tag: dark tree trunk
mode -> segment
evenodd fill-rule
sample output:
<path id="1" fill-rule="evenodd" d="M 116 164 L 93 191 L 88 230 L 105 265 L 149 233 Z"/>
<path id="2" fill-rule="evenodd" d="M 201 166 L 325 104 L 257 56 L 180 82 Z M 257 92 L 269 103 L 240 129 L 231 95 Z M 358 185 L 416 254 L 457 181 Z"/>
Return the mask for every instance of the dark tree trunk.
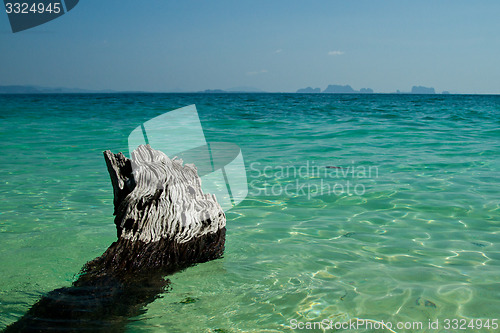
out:
<path id="1" fill-rule="evenodd" d="M 132 159 L 128 159 L 122 153 L 114 154 L 106 150 L 104 154 L 114 191 L 114 212 L 118 238 L 101 256 L 87 263 L 82 269 L 80 276 L 71 287 L 56 289 L 40 299 L 21 319 L 6 328 L 5 332 L 83 331 L 92 332 L 119 332 L 124 331 L 128 318 L 141 314 L 144 307 L 167 289 L 169 282 L 163 277 L 192 265 L 221 257 L 224 251 L 225 235 L 225 214 L 213 195 L 202 193 L 201 182 L 193 165 L 182 165 L 182 161 L 169 159 L 166 155 L 146 145 L 138 147 L 132 154 Z"/>

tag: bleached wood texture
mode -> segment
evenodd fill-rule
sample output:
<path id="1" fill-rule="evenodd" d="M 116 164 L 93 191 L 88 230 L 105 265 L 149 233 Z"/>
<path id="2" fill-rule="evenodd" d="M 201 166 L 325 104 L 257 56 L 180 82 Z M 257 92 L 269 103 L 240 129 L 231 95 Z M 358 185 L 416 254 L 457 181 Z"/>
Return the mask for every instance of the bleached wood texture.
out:
<path id="1" fill-rule="evenodd" d="M 121 154 L 112 154 L 109 150 L 104 153 L 112 181 L 115 195 L 115 220 L 120 238 L 148 243 L 168 238 L 180 243 L 185 243 L 197 237 L 216 232 L 225 226 L 225 215 L 213 194 L 203 194 L 201 187 L 201 181 L 197 174 L 195 166 L 189 164 L 183 165 L 181 160 L 172 160 L 160 151 L 155 150 L 148 145 L 141 145 L 133 152 L 131 161 L 127 159 Z"/>

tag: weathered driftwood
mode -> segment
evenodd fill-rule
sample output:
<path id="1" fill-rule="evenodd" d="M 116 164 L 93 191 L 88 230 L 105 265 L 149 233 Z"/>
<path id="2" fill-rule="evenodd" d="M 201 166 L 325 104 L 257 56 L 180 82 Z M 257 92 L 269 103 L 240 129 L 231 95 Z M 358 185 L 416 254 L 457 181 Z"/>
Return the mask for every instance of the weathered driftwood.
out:
<path id="1" fill-rule="evenodd" d="M 214 195 L 202 193 L 201 182 L 194 165 L 182 165 L 182 160 L 171 160 L 162 152 L 154 150 L 148 145 L 141 145 L 132 154 L 132 161 L 121 154 L 114 154 L 109 151 L 103 152 L 114 189 L 115 222 L 117 229 L 118 241 L 112 244 L 102 256 L 88 263 L 84 269 L 85 273 L 95 276 L 105 274 L 124 275 L 154 269 L 173 271 L 195 263 L 202 262 L 220 257 L 223 253 L 225 234 L 225 215 Z"/>
<path id="2" fill-rule="evenodd" d="M 34 332 L 58 330 L 67 331 L 123 331 L 127 317 L 139 315 L 144 305 L 152 301 L 164 291 L 168 283 L 164 276 L 192 265 L 221 257 L 224 251 L 225 235 L 225 215 L 214 195 L 202 193 L 201 182 L 194 165 L 182 165 L 182 161 L 169 159 L 164 153 L 143 145 L 138 147 L 132 154 L 132 161 L 121 153 L 115 154 L 105 150 L 104 154 L 114 191 L 114 210 L 118 239 L 99 257 L 87 263 L 83 268 L 80 276 L 71 287 L 54 290 L 40 300 L 17 322 L 6 328 L 6 332 Z"/>

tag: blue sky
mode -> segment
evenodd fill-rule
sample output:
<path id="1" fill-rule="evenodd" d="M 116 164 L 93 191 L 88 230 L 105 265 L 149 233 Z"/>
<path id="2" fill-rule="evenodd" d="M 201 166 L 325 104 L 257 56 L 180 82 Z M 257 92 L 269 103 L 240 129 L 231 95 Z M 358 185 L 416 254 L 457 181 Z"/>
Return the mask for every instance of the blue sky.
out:
<path id="1" fill-rule="evenodd" d="M 308 86 L 324 88 L 329 84 L 349 84 L 356 89 L 368 87 L 378 92 L 409 91 L 413 85 L 433 86 L 438 91 L 446 90 L 462 93 L 500 93 L 500 1 L 404 1 L 362 1 L 228 0 L 171 1 L 167 0 L 82 0 L 77 7 L 62 17 L 41 26 L 15 34 L 11 33 L 6 13 L 0 13 L 0 85 L 28 84 L 55 87 L 72 87 L 88 89 L 138 90 L 155 91 L 222 89 L 241 86 L 251 86 L 267 91 L 289 92 Z"/>

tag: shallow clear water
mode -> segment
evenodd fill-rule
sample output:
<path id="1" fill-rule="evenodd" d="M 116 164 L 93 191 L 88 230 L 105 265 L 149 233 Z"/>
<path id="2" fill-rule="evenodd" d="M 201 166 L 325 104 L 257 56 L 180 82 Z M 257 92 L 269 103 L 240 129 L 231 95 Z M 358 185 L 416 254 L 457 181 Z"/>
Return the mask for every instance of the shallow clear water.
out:
<path id="1" fill-rule="evenodd" d="M 171 291 L 147 306 L 147 312 L 129 321 L 128 332 L 270 332 L 293 331 L 289 320 L 342 322 L 357 318 L 393 322 L 417 322 L 440 321 L 439 332 L 445 332 L 444 319 L 500 319 L 500 177 L 500 96 L 328 95 L 268 94 L 169 94 L 117 95 L 46 95 L 0 96 L 0 270 L 0 329 L 22 316 L 41 295 L 61 286 L 69 286 L 84 263 L 100 255 L 116 237 L 112 213 L 112 190 L 101 151 L 127 151 L 127 135 L 138 125 L 164 112 L 196 103 L 207 140 L 234 142 L 242 148 L 249 184 L 249 195 L 240 205 L 228 212 L 225 258 L 200 265 L 171 276 Z M 393 329 L 397 331 L 430 331 L 426 329 Z M 480 331 L 499 331 L 492 328 Z"/>

